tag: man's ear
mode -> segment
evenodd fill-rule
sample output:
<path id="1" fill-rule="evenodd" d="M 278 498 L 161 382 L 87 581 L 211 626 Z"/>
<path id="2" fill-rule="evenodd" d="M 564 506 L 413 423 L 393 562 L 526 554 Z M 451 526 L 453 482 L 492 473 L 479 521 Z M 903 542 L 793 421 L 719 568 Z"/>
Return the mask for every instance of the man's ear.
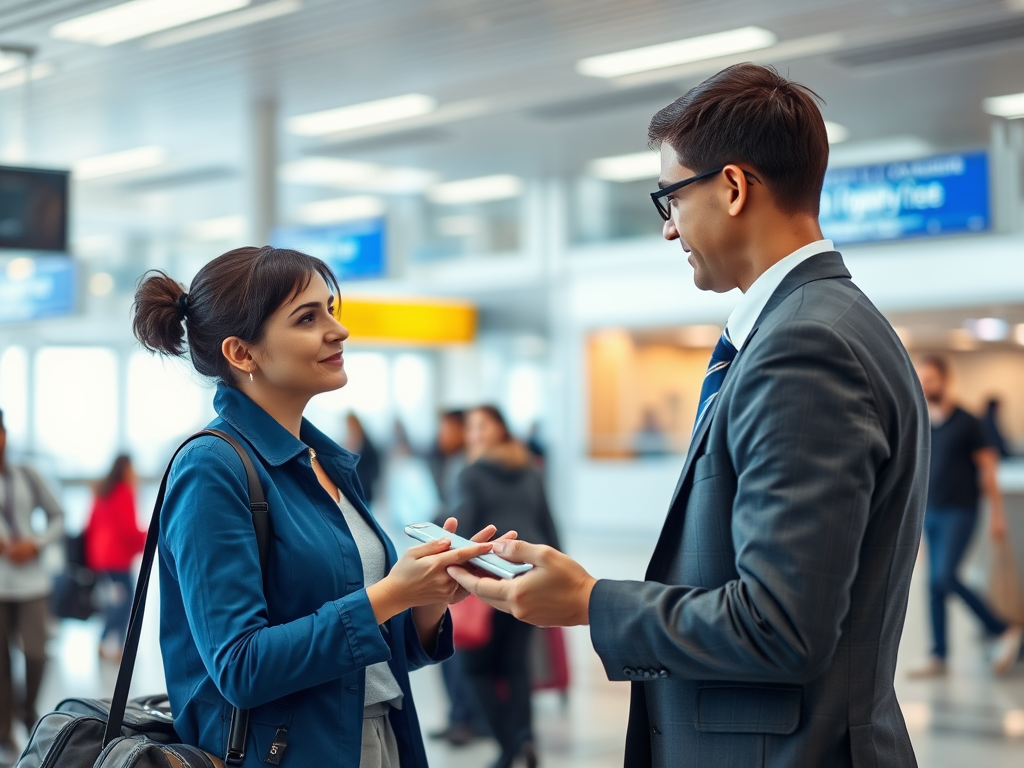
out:
<path id="1" fill-rule="evenodd" d="M 728 187 L 728 214 L 733 217 L 738 216 L 744 210 L 748 203 L 749 183 L 742 169 L 738 165 L 729 164 L 724 167 L 722 173 Z"/>
<path id="2" fill-rule="evenodd" d="M 249 347 L 240 338 L 233 336 L 225 339 L 222 343 L 222 352 L 232 369 L 241 375 L 247 376 L 255 371 L 256 365 L 252 358 Z"/>

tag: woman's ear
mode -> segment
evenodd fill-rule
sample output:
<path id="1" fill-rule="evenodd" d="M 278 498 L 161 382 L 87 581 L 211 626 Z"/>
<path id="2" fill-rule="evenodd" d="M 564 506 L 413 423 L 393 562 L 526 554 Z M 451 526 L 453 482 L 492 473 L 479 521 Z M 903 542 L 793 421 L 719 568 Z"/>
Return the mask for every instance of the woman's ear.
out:
<path id="1" fill-rule="evenodd" d="M 248 377 L 255 371 L 256 365 L 252 357 L 248 346 L 242 340 L 237 337 L 232 336 L 225 339 L 222 343 L 222 352 L 232 369 L 243 376 Z"/>

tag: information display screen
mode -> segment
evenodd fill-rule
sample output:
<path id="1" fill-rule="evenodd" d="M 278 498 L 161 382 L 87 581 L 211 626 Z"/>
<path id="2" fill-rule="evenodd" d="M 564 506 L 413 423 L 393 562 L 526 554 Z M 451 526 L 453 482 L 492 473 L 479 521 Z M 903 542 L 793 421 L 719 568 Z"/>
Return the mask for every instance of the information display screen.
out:
<path id="1" fill-rule="evenodd" d="M 826 173 L 821 201 L 820 222 L 824 235 L 838 244 L 868 242 L 985 231 L 991 228 L 988 158 L 985 152 L 945 155 L 910 161 L 859 167 L 832 169 Z"/>
<path id="2" fill-rule="evenodd" d="M 68 206 L 68 172 L 8 167 L 0 166 L 0 249 L 32 250 L 67 253 Z"/>
<path id="3" fill-rule="evenodd" d="M 76 304 L 76 266 L 73 260 L 63 256 L 41 256 L 35 257 L 0 258 L 0 323 L 21 322 L 73 314 Z"/>
<path id="4" fill-rule="evenodd" d="M 293 227 L 277 229 L 271 239 L 274 247 L 294 249 L 321 259 L 330 266 L 339 281 L 346 280 L 375 278 L 384 276 L 386 268 L 384 251 L 385 241 L 385 224 L 383 219 L 373 219 L 330 226 Z"/>

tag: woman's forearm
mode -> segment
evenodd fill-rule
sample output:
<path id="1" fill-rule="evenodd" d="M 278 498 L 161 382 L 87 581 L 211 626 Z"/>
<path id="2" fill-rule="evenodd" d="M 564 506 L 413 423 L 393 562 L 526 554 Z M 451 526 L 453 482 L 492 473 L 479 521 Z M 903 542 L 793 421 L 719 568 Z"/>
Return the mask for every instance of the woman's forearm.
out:
<path id="1" fill-rule="evenodd" d="M 412 609 L 412 617 L 421 645 L 431 655 L 436 648 L 439 627 L 447 609 L 447 604 L 420 606 Z"/>

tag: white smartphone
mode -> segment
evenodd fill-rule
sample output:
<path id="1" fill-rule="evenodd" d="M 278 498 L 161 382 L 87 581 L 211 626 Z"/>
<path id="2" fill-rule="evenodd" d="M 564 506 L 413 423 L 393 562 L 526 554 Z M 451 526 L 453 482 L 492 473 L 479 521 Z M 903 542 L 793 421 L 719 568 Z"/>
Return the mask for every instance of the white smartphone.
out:
<path id="1" fill-rule="evenodd" d="M 409 536 L 424 543 L 448 537 L 451 541 L 451 549 L 460 549 L 468 546 L 472 546 L 476 543 L 450 532 L 433 523 L 418 523 L 405 526 L 405 533 Z M 502 579 L 511 579 L 534 568 L 532 564 L 520 564 L 512 563 L 492 553 L 488 553 L 481 556 L 475 557 L 468 561 L 487 572 Z"/>

